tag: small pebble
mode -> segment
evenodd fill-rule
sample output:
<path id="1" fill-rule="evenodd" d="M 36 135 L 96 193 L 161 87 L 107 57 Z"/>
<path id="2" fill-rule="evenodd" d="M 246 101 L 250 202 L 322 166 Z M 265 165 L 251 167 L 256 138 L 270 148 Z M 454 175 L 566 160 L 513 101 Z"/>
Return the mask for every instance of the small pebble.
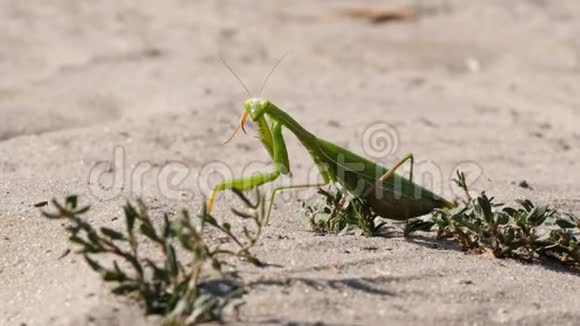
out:
<path id="1" fill-rule="evenodd" d="M 529 184 L 526 180 L 522 180 L 520 181 L 512 181 L 511 183 L 512 185 L 516 185 L 522 188 L 527 189 L 531 189 L 530 185 Z"/>
<path id="2" fill-rule="evenodd" d="M 339 122 L 335 120 L 329 120 L 328 122 L 328 126 L 336 128 L 340 128 L 341 126 L 340 122 Z"/>
<path id="3" fill-rule="evenodd" d="M 481 67 L 480 63 L 477 59 L 473 58 L 470 58 L 466 59 L 465 63 L 468 70 L 469 71 L 473 73 L 478 72 L 480 71 Z"/>
<path id="4" fill-rule="evenodd" d="M 40 202 L 36 203 L 32 206 L 39 208 L 37 207 L 43 207 L 48 205 L 48 201 L 42 201 Z"/>

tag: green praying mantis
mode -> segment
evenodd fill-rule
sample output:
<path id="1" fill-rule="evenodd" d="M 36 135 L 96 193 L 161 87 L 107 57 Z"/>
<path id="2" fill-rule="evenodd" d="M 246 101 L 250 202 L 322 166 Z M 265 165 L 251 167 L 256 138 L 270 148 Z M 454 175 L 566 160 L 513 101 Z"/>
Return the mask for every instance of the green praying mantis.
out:
<path id="1" fill-rule="evenodd" d="M 322 177 L 322 183 L 278 186 L 272 191 L 265 224 L 268 224 L 276 194 L 283 190 L 320 187 L 333 183 L 339 185 L 350 196 L 362 199 L 371 207 L 378 216 L 398 220 L 405 220 L 430 213 L 435 208 L 448 209 L 456 205 L 446 200 L 412 181 L 413 177 L 414 156 L 410 153 L 396 163 L 390 170 L 379 164 L 364 158 L 344 148 L 318 137 L 307 130 L 288 114 L 266 99 L 253 97 L 244 101 L 244 109 L 238 125 L 226 143 L 232 140 L 240 128 L 246 133 L 244 127 L 246 121 L 249 116 L 256 126 L 258 136 L 273 162 L 272 171 L 248 177 L 227 180 L 213 187 L 206 204 L 207 212 L 211 213 L 215 197 L 218 192 L 234 188 L 240 191 L 247 191 L 276 180 L 282 175 L 290 174 L 289 157 L 282 131 L 284 127 L 295 135 L 302 145 L 306 148 Z M 408 160 L 410 164 L 410 171 L 408 180 L 394 172 Z M 229 65 L 220 57 L 222 62 L 250 95 L 249 90 Z M 269 78 L 286 55 L 279 59 L 265 79 L 258 94 L 263 90 Z M 344 196 L 339 204 L 343 205 L 348 197 Z"/>
<path id="2" fill-rule="evenodd" d="M 266 99 L 260 98 L 250 98 L 244 102 L 244 110 L 238 126 L 226 143 L 231 140 L 239 129 L 245 130 L 244 125 L 248 117 L 255 123 L 259 139 L 272 159 L 273 165 L 271 172 L 259 174 L 250 177 L 227 180 L 215 186 L 208 197 L 207 210 L 211 212 L 216 193 L 233 188 L 242 191 L 247 191 L 276 180 L 282 175 L 288 175 L 290 171 L 289 157 L 282 131 L 284 127 L 294 134 L 307 150 L 318 169 L 322 178 L 322 183 L 284 186 L 277 187 L 272 191 L 266 220 L 269 219 L 276 194 L 283 190 L 325 186 L 332 182 L 342 187 L 349 195 L 363 199 L 379 216 L 397 220 L 405 220 L 430 213 L 434 209 L 439 208 L 444 209 L 454 207 L 453 203 L 442 198 L 412 181 L 414 158 L 412 154 L 407 155 L 399 161 L 390 169 L 362 157 L 344 148 L 318 137 L 307 130 L 287 113 Z M 408 179 L 394 173 L 397 169 L 409 160 L 411 168 Z"/>

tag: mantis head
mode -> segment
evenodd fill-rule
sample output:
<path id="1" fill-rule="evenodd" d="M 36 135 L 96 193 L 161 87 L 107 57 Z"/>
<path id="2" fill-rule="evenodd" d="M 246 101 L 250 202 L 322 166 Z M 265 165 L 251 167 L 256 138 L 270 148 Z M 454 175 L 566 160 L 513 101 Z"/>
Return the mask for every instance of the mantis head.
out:
<path id="1" fill-rule="evenodd" d="M 263 115 L 270 103 L 268 100 L 261 98 L 250 98 L 244 102 L 244 112 L 243 112 L 238 125 L 232 134 L 223 144 L 227 143 L 232 140 L 235 135 L 240 128 L 246 133 L 244 126 L 247 119 L 249 117 L 255 122 Z"/>
<path id="2" fill-rule="evenodd" d="M 271 103 L 267 100 L 262 98 L 252 97 L 244 102 L 244 107 L 245 109 L 240 119 L 239 125 L 236 128 L 233 133 L 224 143 L 225 144 L 232 140 L 235 135 L 240 128 L 245 132 L 244 125 L 249 115 L 253 121 L 256 122 L 261 118 L 264 112 Z M 272 68 L 270 72 L 264 80 L 260 89 L 257 96 L 259 96 L 266 85 L 268 80 L 276 68 L 282 61 L 288 53 L 287 53 L 282 56 Z M 245 90 L 249 97 L 250 96 L 250 92 L 241 79 L 225 61 L 220 57 L 221 61 L 240 83 Z"/>

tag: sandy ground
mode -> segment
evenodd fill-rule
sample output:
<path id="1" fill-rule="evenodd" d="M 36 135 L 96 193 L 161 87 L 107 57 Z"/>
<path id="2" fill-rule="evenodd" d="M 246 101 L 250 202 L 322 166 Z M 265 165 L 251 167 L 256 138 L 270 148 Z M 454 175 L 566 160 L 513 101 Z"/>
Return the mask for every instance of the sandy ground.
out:
<path id="1" fill-rule="evenodd" d="M 93 205 L 91 222 L 121 228 L 120 206 L 126 198 L 144 197 L 156 213 L 186 206 L 198 211 L 207 183 L 215 184 L 212 167 L 237 176 L 248 165 L 267 171 L 267 155 L 255 139 L 241 134 L 228 146 L 221 145 L 241 115 L 245 91 L 219 60 L 221 54 L 254 92 L 280 56 L 289 53 L 261 93 L 317 134 L 388 164 L 408 152 L 415 153 L 419 168 L 435 178 L 429 187 L 451 199 L 454 195 L 447 185 L 455 167 L 470 171 L 475 191 L 487 190 L 505 202 L 522 196 L 580 214 L 580 176 L 578 163 L 580 143 L 580 4 L 577 0 L 543 1 L 390 1 L 387 7 L 378 2 L 276 1 L 129 1 L 1 1 L 0 9 L 0 325 L 156 324 L 156 320 L 141 318 L 137 307 L 111 296 L 95 274 L 74 254 L 58 260 L 68 245 L 60 223 L 43 220 L 32 204 L 74 192 Z M 253 287 L 241 309 L 238 323 L 412 324 L 576 324 L 580 319 L 580 284 L 578 276 L 557 265 L 531 264 L 463 254 L 452 245 L 426 237 L 417 239 L 320 236 L 312 233 L 298 211 L 296 196 L 280 199 L 257 255 L 275 266 L 259 270 L 243 265 L 243 276 Z M 418 13 L 418 20 L 377 24 L 331 15 L 334 8 L 412 8 Z M 308 156 L 292 136 L 286 135 L 296 184 L 313 172 Z M 386 133 L 388 158 L 369 148 L 365 136 L 379 122 Z M 215 213 L 236 222 L 228 212 L 228 201 L 220 196 Z M 187 181 L 178 186 L 171 182 L 170 174 L 189 170 Z M 525 179 L 533 188 L 525 189 L 513 184 Z"/>

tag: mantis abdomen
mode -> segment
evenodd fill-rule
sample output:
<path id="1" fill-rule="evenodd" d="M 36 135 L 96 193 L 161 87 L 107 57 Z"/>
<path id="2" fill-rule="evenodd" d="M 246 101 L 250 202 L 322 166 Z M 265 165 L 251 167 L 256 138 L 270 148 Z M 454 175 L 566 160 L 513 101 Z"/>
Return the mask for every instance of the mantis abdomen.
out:
<path id="1" fill-rule="evenodd" d="M 436 208 L 452 207 L 452 204 L 438 196 L 429 190 L 395 173 L 386 180 L 377 184 L 377 180 L 387 173 L 388 169 L 381 165 L 366 159 L 339 146 L 318 138 L 318 145 L 322 154 L 321 160 L 334 172 L 334 181 L 340 184 L 350 193 L 365 200 L 379 216 L 398 220 L 402 220 L 427 214 Z"/>

